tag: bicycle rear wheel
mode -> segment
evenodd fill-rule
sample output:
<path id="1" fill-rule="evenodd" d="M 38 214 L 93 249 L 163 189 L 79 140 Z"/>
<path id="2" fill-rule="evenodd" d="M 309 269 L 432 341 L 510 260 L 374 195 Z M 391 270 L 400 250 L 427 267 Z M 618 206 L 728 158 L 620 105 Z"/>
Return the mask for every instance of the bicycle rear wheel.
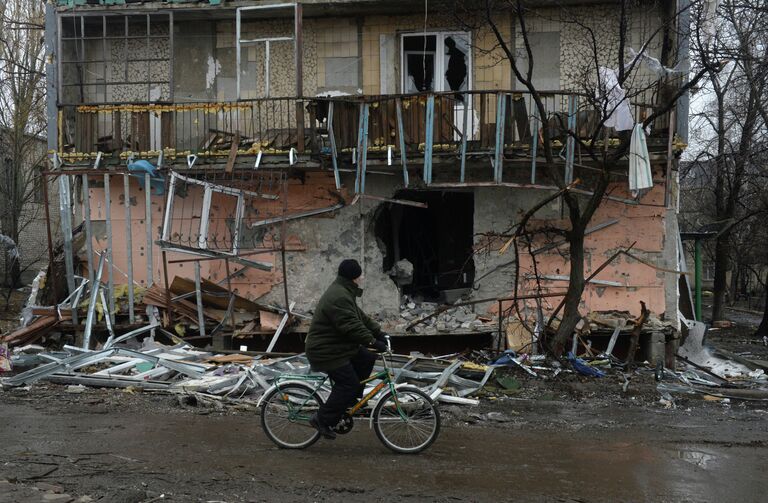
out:
<path id="1" fill-rule="evenodd" d="M 299 383 L 287 383 L 271 391 L 264 397 L 261 407 L 261 421 L 262 427 L 267 437 L 279 447 L 287 449 L 302 449 L 310 446 L 320 438 L 319 432 L 309 424 L 309 419 L 323 403 L 322 399 L 311 386 Z"/>
<path id="2" fill-rule="evenodd" d="M 411 454 L 421 452 L 430 446 L 436 439 L 440 430 L 440 415 L 438 409 L 428 395 L 416 387 L 402 387 L 397 389 L 395 394 L 388 392 L 382 396 L 373 413 L 374 430 L 382 443 L 394 452 Z"/>

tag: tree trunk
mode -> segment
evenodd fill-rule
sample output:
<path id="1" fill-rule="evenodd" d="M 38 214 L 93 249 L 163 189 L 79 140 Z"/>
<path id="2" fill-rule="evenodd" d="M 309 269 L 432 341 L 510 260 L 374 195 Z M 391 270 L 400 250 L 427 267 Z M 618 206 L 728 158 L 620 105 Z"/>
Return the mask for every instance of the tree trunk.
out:
<path id="1" fill-rule="evenodd" d="M 765 303 L 763 317 L 761 322 L 756 332 L 756 335 L 762 337 L 768 337 L 768 277 L 766 277 L 765 288 Z"/>
<path id="2" fill-rule="evenodd" d="M 727 232 L 717 237 L 715 245 L 715 255 L 714 259 L 715 265 L 715 270 L 713 290 L 713 298 L 712 321 L 715 321 L 724 319 L 724 314 L 725 296 L 727 288 L 727 280 L 726 275 L 728 264 L 728 257 L 730 245 L 729 241 L 731 232 Z"/>
<path id="3" fill-rule="evenodd" d="M 563 353 L 567 342 L 573 333 L 581 317 L 579 309 L 582 294 L 585 286 L 584 271 L 584 229 L 575 229 L 568 234 L 570 262 L 570 271 L 569 284 L 565 298 L 563 317 L 550 347 L 551 351 L 556 357 L 560 357 Z"/>
<path id="4" fill-rule="evenodd" d="M 738 299 L 740 294 L 739 285 L 742 277 L 742 273 L 740 265 L 738 261 L 738 256 L 735 261 L 734 259 L 731 264 L 732 266 L 731 271 L 730 286 L 728 292 L 729 292 L 727 305 L 732 307 Z"/>

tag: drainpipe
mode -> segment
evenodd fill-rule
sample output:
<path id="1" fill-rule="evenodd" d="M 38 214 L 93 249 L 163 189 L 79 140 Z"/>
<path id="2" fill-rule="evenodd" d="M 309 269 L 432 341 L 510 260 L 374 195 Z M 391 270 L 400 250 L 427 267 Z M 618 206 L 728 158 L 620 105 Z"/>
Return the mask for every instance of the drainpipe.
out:
<path id="1" fill-rule="evenodd" d="M 701 239 L 698 237 L 695 241 L 694 260 L 695 264 L 695 316 L 697 321 L 702 321 L 702 278 L 703 274 L 702 263 L 702 252 Z"/>

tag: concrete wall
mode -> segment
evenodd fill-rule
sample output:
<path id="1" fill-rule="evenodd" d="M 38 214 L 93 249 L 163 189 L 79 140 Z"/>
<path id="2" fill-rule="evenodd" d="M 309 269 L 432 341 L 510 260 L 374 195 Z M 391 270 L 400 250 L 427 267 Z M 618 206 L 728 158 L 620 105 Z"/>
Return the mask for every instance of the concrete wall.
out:
<path id="1" fill-rule="evenodd" d="M 475 247 L 476 255 L 474 260 L 476 269 L 475 280 L 476 294 L 477 298 L 488 298 L 512 293 L 515 280 L 515 268 L 513 252 L 501 255 L 497 252 L 507 241 L 498 234 L 508 234 L 525 211 L 550 193 L 537 190 L 519 189 L 499 187 L 500 188 L 475 188 L 475 210 L 474 217 Z M 556 220 L 560 218 L 560 202 L 556 201 L 542 208 L 537 214 L 539 218 Z M 493 307 L 490 304 L 484 307 Z"/>
<path id="2" fill-rule="evenodd" d="M 301 311 L 310 310 L 335 275 L 338 264 L 343 258 L 355 258 L 365 263 L 365 292 L 363 305 L 372 312 L 391 314 L 398 310 L 400 302 L 398 290 L 384 271 L 384 255 L 374 233 L 374 217 L 378 201 L 364 200 L 334 212 L 290 222 L 287 226 L 286 242 L 291 250 L 287 254 L 289 296 Z M 591 226 L 618 218 L 618 223 L 589 235 L 585 245 L 585 271 L 588 275 L 617 250 L 637 241 L 631 253 L 662 268 L 677 269 L 675 242 L 676 221 L 674 210 L 664 208 L 664 187 L 659 183 L 635 205 L 614 201 L 605 201 L 594 215 Z M 479 187 L 473 189 L 475 198 L 474 217 L 476 298 L 510 295 L 514 289 L 514 255 L 512 250 L 501 256 L 498 251 L 510 229 L 525 211 L 548 194 L 541 190 Z M 582 299 L 582 312 L 616 310 L 638 312 L 641 299 L 655 315 L 677 313 L 676 275 L 656 270 L 625 256 L 620 256 L 599 274 L 596 279 L 619 282 L 621 286 L 588 285 Z M 134 278 L 140 284 L 146 284 L 144 194 L 135 179 L 131 178 L 132 221 L 126 224 L 123 204 L 122 177 L 116 175 L 111 186 L 114 263 L 117 270 L 126 271 L 127 263 L 125 229 L 132 232 Z M 236 292 L 248 298 L 283 303 L 282 270 L 279 253 L 264 253 L 250 258 L 275 264 L 271 271 L 262 271 L 231 263 L 232 272 L 242 270 L 242 275 L 232 280 Z M 333 176 L 310 172 L 304 180 L 290 179 L 288 191 L 288 214 L 335 205 Z M 184 197 L 186 203 L 175 200 L 174 219 L 175 234 L 199 224 L 201 191 L 191 187 Z M 568 275 L 567 245 L 535 256 L 541 275 Z M 96 238 L 94 249 L 105 249 L 103 188 L 92 182 L 91 205 Z M 542 209 L 530 223 L 531 229 L 544 226 L 568 229 L 568 221 L 561 216 L 560 202 L 555 201 Z M 367 193 L 391 198 L 402 185 L 401 177 L 369 174 Z M 227 223 L 234 211 L 231 200 L 215 200 L 211 212 L 211 235 L 225 236 Z M 280 225 L 255 233 L 245 233 L 243 251 L 255 247 L 268 247 L 279 243 Z M 282 202 L 254 201 L 246 213 L 245 223 L 282 214 Z M 521 248 L 519 293 L 535 291 L 535 281 L 524 277 L 534 272 L 531 257 Z M 206 261 L 202 263 L 203 276 L 214 281 L 221 281 L 226 275 L 223 261 Z M 163 197 L 152 196 L 154 236 L 159 237 L 163 211 Z M 192 263 L 169 265 L 169 277 L 194 277 Z M 160 250 L 155 246 L 153 254 L 153 274 L 156 282 L 163 276 Z M 547 291 L 564 291 L 568 282 L 546 280 L 541 283 Z M 615 197 L 629 197 L 626 184 L 616 184 L 609 189 Z M 551 243 L 557 236 L 538 236 L 531 245 L 534 249 Z M 545 310 L 557 305 L 559 298 L 545 300 Z M 343 178 L 344 187 L 353 186 L 354 180 L 351 175 Z M 125 275 L 116 271 L 116 283 L 125 282 Z M 171 252 L 168 260 L 190 257 Z M 360 253 L 364 241 L 364 260 Z M 493 304 L 481 308 L 496 309 Z"/>
<path id="3" fill-rule="evenodd" d="M 619 35 L 619 6 L 615 5 L 587 5 L 537 9 L 529 12 L 526 22 L 527 31 L 532 34 L 547 33 L 559 33 L 560 45 L 559 49 L 560 89 L 582 90 L 585 83 L 593 82 L 596 74 L 596 64 L 616 69 L 618 65 Z M 628 7 L 628 34 L 625 41 L 627 47 L 638 51 L 646 45 L 646 54 L 658 58 L 661 50 L 662 32 L 658 30 L 661 24 L 658 8 L 653 2 Z M 633 79 L 628 80 L 627 87 L 641 89 L 647 85 L 651 75 L 644 66 L 636 69 Z M 519 24 L 515 28 L 515 46 L 518 56 L 524 56 L 524 43 Z M 534 58 L 534 73 L 536 70 L 536 62 Z"/>

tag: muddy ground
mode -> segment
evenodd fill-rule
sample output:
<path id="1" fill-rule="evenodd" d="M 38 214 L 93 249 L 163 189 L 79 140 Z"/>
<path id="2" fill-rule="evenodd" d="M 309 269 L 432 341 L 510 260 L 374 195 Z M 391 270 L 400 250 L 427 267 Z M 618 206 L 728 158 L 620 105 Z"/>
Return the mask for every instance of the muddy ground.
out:
<path id="1" fill-rule="evenodd" d="M 54 490 L 64 495 L 59 501 L 147 502 L 152 501 L 443 501 L 713 501 L 763 502 L 768 486 L 765 473 L 768 445 L 768 405 L 754 402 L 726 403 L 679 399 L 675 409 L 665 409 L 652 394 L 628 392 L 620 401 L 591 390 L 578 399 L 542 395 L 536 398 L 505 397 L 492 401 L 485 399 L 480 407 L 442 406 L 446 420 L 440 437 L 430 450 L 416 457 L 390 454 L 361 421 L 349 435 L 333 441 L 323 441 L 304 451 L 285 451 L 275 448 L 261 432 L 255 410 L 246 405 L 222 409 L 181 405 L 176 396 L 96 390 L 70 395 L 60 386 L 42 385 L 1 394 L 0 421 L 0 501 L 28 502 L 55 501 Z M 600 384 L 610 389 L 618 385 L 607 380 Z"/>
<path id="2" fill-rule="evenodd" d="M 506 374 L 519 384 L 519 389 L 506 389 L 495 379 L 481 396 L 479 407 L 441 405 L 444 421 L 440 438 L 428 451 L 416 456 L 395 455 L 383 448 L 365 422 L 359 420 L 351 433 L 334 441 L 321 441 L 305 451 L 280 451 L 262 434 L 255 405 L 245 402 L 232 405 L 201 405 L 171 395 L 119 390 L 92 389 L 70 394 L 64 386 L 41 383 L 28 388 L 0 392 L 0 502 L 89 501 L 137 503 L 141 502 L 358 501 L 450 502 L 454 501 L 661 502 L 763 502 L 768 492 L 768 401 L 709 400 L 675 395 L 674 404 L 660 402 L 652 369 L 639 369 L 624 392 L 622 378 L 614 372 L 601 380 L 564 372 L 554 378 L 534 378 L 514 368 Z M 759 359 L 768 359 L 768 347 L 752 336 L 754 319 L 740 320 L 741 326 L 709 332 L 708 342 Z"/>

